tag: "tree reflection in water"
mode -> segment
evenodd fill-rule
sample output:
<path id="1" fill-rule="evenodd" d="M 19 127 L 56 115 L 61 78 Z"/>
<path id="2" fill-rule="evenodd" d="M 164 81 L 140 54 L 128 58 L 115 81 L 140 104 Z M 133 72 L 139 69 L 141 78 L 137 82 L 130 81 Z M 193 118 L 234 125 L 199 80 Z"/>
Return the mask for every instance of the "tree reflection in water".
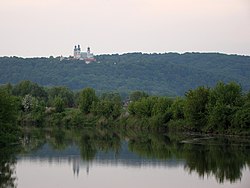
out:
<path id="1" fill-rule="evenodd" d="M 230 144 L 224 145 L 197 145 L 193 144 L 186 147 L 184 156 L 187 163 L 185 167 L 190 173 L 194 171 L 198 173 L 202 177 L 209 175 L 214 175 L 218 182 L 222 183 L 226 180 L 229 180 L 231 183 L 241 179 L 242 175 L 242 169 L 248 165 L 249 167 L 249 162 L 250 154 L 249 149 L 247 153 L 247 146 L 234 145 Z"/>
<path id="2" fill-rule="evenodd" d="M 9 188 L 16 187 L 15 180 L 16 180 L 15 173 L 15 167 L 16 161 L 15 156 L 18 150 L 18 147 L 12 146 L 10 147 L 12 148 L 3 147 L 5 148 L 0 148 L 0 187 L 3 188 L 7 187 Z"/>
<path id="3" fill-rule="evenodd" d="M 63 150 L 73 144 L 78 146 L 81 157 L 83 161 L 93 161 L 99 152 L 111 152 L 116 156 L 126 159 L 125 153 L 120 151 L 124 148 L 122 148 L 122 143 L 128 143 L 128 152 L 132 152 L 137 155 L 140 160 L 150 159 L 151 160 L 180 160 L 185 161 L 184 169 L 190 173 L 196 173 L 201 177 L 208 176 L 214 176 L 219 184 L 228 181 L 232 183 L 242 178 L 242 171 L 246 166 L 250 166 L 250 153 L 249 140 L 245 140 L 233 137 L 217 137 L 206 139 L 202 137 L 186 135 L 171 134 L 165 135 L 157 133 L 147 133 L 139 131 L 135 132 L 131 130 L 123 132 L 106 128 L 95 129 L 88 128 L 90 129 L 77 130 L 77 131 L 58 129 L 43 131 L 45 130 L 34 130 L 35 133 L 28 132 L 27 134 L 34 136 L 22 136 L 26 140 L 21 153 L 31 153 L 37 150 L 47 142 L 54 150 Z M 14 173 L 13 167 L 13 161 L 5 172 L 10 172 L 5 176 L 7 177 Z M 1 169 L 4 163 L 11 162 L 7 160 L 5 162 L 1 159 Z M 9 178 L 10 182 L 14 180 L 14 179 Z"/>
<path id="4" fill-rule="evenodd" d="M 214 175 L 216 179 L 219 183 L 223 183 L 226 179 L 232 183 L 236 181 L 241 179 L 242 175 L 242 171 L 246 166 L 250 166 L 250 145 L 249 140 L 242 143 L 243 140 L 236 138 L 213 138 L 207 139 L 199 138 L 193 139 L 195 142 L 184 143 L 183 141 L 191 137 L 183 135 L 181 136 L 169 134 L 170 135 L 148 134 L 144 134 L 142 133 L 137 135 L 133 134 L 129 141 L 129 149 L 134 152 L 143 157 L 151 158 L 164 159 L 183 159 L 186 161 L 185 168 L 189 173 L 194 172 L 198 173 L 200 177 Z"/>

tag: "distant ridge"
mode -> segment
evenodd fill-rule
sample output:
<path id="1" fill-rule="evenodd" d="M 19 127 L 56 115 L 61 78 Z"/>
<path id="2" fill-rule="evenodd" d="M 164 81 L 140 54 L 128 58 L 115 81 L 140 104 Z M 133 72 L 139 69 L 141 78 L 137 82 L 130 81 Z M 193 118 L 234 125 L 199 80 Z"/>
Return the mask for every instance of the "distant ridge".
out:
<path id="1" fill-rule="evenodd" d="M 136 90 L 142 90 L 153 94 L 166 95 L 183 95 L 188 90 L 203 85 L 210 86 L 214 86 L 216 82 L 220 81 L 229 82 L 233 81 L 239 83 L 245 91 L 250 89 L 250 56 L 236 55 L 228 55 L 220 53 L 186 53 L 182 54 L 176 53 L 152 54 L 136 53 L 104 55 L 96 56 L 96 62 L 86 64 L 76 60 L 66 61 L 60 61 L 59 58 L 29 58 L 7 57 L 0 57 L 0 84 L 11 83 L 17 83 L 23 80 L 30 80 L 45 86 L 49 86 L 64 85 L 76 90 L 86 87 L 91 87 L 99 91 L 109 91 L 128 92 Z"/>

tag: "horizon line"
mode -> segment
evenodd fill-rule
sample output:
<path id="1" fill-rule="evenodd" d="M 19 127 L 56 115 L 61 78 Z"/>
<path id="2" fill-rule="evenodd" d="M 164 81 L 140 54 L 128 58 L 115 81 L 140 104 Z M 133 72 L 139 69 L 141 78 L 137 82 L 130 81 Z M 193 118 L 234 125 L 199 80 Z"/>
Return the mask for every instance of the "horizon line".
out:
<path id="1" fill-rule="evenodd" d="M 219 54 L 232 56 L 234 55 L 248 57 L 250 56 L 250 54 L 244 54 L 230 53 L 214 51 L 191 51 L 179 52 L 175 51 L 161 52 L 149 52 L 135 51 L 131 52 L 133 51 L 129 52 L 124 52 L 118 53 L 120 52 L 114 53 L 102 53 L 94 54 L 94 56 L 111 55 L 118 55 L 135 54 L 148 54 L 150 55 L 155 54 L 159 55 L 164 54 L 177 54 L 181 55 L 190 53 L 199 54 Z M 74 56 L 71 54 L 67 56 L 61 55 L 57 55 L 39 56 L 28 56 L 10 55 L 0 55 L 1 59 L 3 57 L 10 57 L 27 58 L 47 58 L 54 57 L 52 58 L 63 57 L 67 57 Z"/>

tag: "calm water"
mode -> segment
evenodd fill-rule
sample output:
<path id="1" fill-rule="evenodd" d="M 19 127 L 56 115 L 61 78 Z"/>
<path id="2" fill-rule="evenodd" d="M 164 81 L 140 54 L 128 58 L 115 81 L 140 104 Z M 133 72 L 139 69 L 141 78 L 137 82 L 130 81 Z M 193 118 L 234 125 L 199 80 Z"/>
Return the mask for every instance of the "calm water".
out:
<path id="1" fill-rule="evenodd" d="M 158 188 L 165 187 L 225 187 L 250 188 L 250 144 L 249 139 L 238 138 L 212 137 L 205 137 L 185 135 L 168 135 L 137 133 L 133 132 L 119 133 L 103 129 L 105 130 L 87 130 L 74 132 L 61 130 L 47 131 L 27 131 L 23 136 L 23 143 L 21 148 L 1 151 L 1 171 L 6 171 L 1 173 L 1 187 L 7 187 L 30 188 L 40 188 L 49 187 L 53 188 L 80 187 L 105 187 L 110 188 L 145 187 L 154 187 Z"/>

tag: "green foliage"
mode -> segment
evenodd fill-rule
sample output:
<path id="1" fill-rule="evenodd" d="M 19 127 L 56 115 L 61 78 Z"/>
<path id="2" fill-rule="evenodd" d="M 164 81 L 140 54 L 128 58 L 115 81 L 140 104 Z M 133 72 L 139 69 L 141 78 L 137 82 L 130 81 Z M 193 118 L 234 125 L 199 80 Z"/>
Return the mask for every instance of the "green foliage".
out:
<path id="1" fill-rule="evenodd" d="M 91 88 L 86 88 L 75 94 L 66 87 L 54 87 L 46 89 L 34 83 L 28 81 L 24 81 L 14 86 L 7 84 L 0 87 L 2 98 L 2 110 L 0 116 L 1 121 L 7 119 L 4 126 L 7 131 L 11 127 L 10 119 L 16 119 L 18 113 L 18 121 L 20 125 L 32 125 L 41 126 L 46 122 L 52 125 L 70 127 L 88 127 L 94 125 L 103 125 L 114 124 L 111 122 L 121 122 L 125 128 L 134 126 L 137 129 L 160 130 L 165 130 L 168 125 L 173 131 L 176 124 L 178 130 L 186 130 L 215 133 L 249 133 L 249 115 L 250 93 L 243 95 L 241 86 L 233 82 L 227 84 L 219 81 L 215 88 L 199 87 L 186 93 L 185 98 L 172 98 L 156 96 L 148 96 L 146 93 L 137 91 L 131 94 L 132 100 L 127 107 L 122 105 L 121 96 L 117 93 L 104 93 L 98 98 L 95 93 L 95 90 Z M 7 113 L 11 108 L 10 106 L 14 107 L 16 113 Z M 19 97 L 13 97 L 11 93 L 15 93 Z M 78 105 L 78 109 L 74 108 L 77 100 Z M 48 96 L 48 101 L 42 96 Z M 42 91 L 45 91 L 45 95 L 41 95 Z M 29 90 L 33 95 L 27 93 Z"/>
<path id="2" fill-rule="evenodd" d="M 163 126 L 168 120 L 169 122 L 170 117 L 167 116 L 166 118 L 165 116 L 161 114 L 156 114 L 158 115 L 152 116 L 149 120 L 149 127 L 150 125 L 149 129 L 152 130 L 157 130 L 161 128 L 163 128 Z"/>
<path id="3" fill-rule="evenodd" d="M 120 97 L 119 93 L 103 93 L 100 98 L 100 100 L 106 100 L 113 101 L 118 104 L 121 104 L 122 100 L 121 102 L 121 95 Z"/>
<path id="4" fill-rule="evenodd" d="M 28 94 L 24 96 L 22 100 L 22 108 L 24 112 L 22 112 L 20 113 L 19 122 L 23 125 L 42 125 L 44 121 L 45 115 L 45 103 L 43 100 L 39 100 L 36 98 L 31 96 L 31 95 Z"/>
<path id="5" fill-rule="evenodd" d="M 108 118 L 112 117 L 110 118 L 115 118 L 119 116 L 120 115 L 120 111 L 119 109 L 116 109 L 116 104 L 111 101 L 107 100 L 100 100 L 102 101 L 95 102 L 92 107 L 91 112 L 92 112 L 96 115 L 104 116 L 104 117 Z M 118 113 L 117 111 L 118 110 Z"/>
<path id="6" fill-rule="evenodd" d="M 249 102 L 250 104 L 250 91 L 246 94 L 245 98 L 246 102 Z"/>
<path id="7" fill-rule="evenodd" d="M 30 95 L 37 98 L 45 100 L 47 99 L 47 94 L 43 87 L 41 87 L 36 83 L 34 83 L 30 81 L 25 80 L 23 81 L 22 81 L 13 87 L 13 95 L 20 96 L 24 97 L 26 95 Z"/>
<path id="8" fill-rule="evenodd" d="M 149 95 L 146 93 L 142 91 L 135 91 L 131 93 L 129 97 L 130 101 L 133 101 L 134 102 L 139 100 L 143 98 L 147 98 Z"/>
<path id="9" fill-rule="evenodd" d="M 198 88 L 194 90 L 190 90 L 185 94 L 186 98 L 184 109 L 184 114 L 185 118 L 190 125 L 190 127 L 192 127 L 199 130 L 205 125 L 206 125 L 207 119 L 207 108 L 209 96 L 209 89 L 204 87 L 198 87 Z"/>
<path id="10" fill-rule="evenodd" d="M 53 106 L 53 103 L 56 97 L 60 97 L 63 101 L 64 105 L 67 107 L 73 107 L 75 106 L 74 95 L 74 94 L 69 88 L 65 87 L 53 87 L 48 89 L 47 90 L 47 91 L 49 99 L 48 105 L 51 106 Z"/>
<path id="11" fill-rule="evenodd" d="M 159 129 L 164 128 L 167 123 L 173 131 L 176 124 L 178 130 L 187 130 L 203 132 L 218 133 L 239 133 L 243 130 L 247 135 L 249 130 L 249 106 L 246 104 L 250 104 L 249 97 L 249 93 L 243 96 L 240 85 L 233 83 L 226 84 L 220 81 L 214 88 L 210 89 L 206 87 L 199 87 L 193 90 L 190 90 L 186 93 L 185 98 L 176 98 L 173 100 L 169 98 L 152 96 L 148 97 L 144 97 L 129 104 L 128 109 L 129 114 L 136 119 L 140 119 L 145 124 L 136 122 L 136 126 L 140 126 Z M 130 117 L 128 119 L 128 123 L 133 122 Z"/>
<path id="12" fill-rule="evenodd" d="M 234 81 L 241 84 L 244 90 L 250 90 L 250 81 L 250 56 L 242 56 L 213 53 L 188 53 L 180 54 L 176 53 L 154 54 L 130 53 L 131 54 L 113 55 L 101 55 L 96 57 L 97 61 L 90 64 L 86 64 L 80 61 L 60 61 L 56 58 L 32 58 L 0 57 L 0 84 L 10 83 L 15 84 L 23 80 L 30 80 L 45 86 L 68 86 L 70 89 L 79 90 L 86 87 L 94 88 L 97 92 L 115 91 L 128 93 L 139 90 L 144 91 L 152 95 L 166 95 L 183 96 L 186 91 L 204 85 L 211 87 L 215 85 L 218 80 L 225 82 Z M 27 95 L 25 92 L 22 96 Z"/>
<path id="13" fill-rule="evenodd" d="M 0 90 L 5 91 L 10 95 L 12 95 L 13 86 L 9 83 L 2 85 L 0 85 Z"/>
<path id="14" fill-rule="evenodd" d="M 210 107 L 216 106 L 218 104 L 222 104 L 226 105 L 230 107 L 234 106 L 238 106 L 242 105 L 242 91 L 241 86 L 233 82 L 226 84 L 222 82 L 218 82 L 214 89 L 212 89 L 209 98 L 209 103 Z"/>
<path id="15" fill-rule="evenodd" d="M 120 95 L 116 93 L 104 93 L 100 98 L 100 100 L 96 101 L 92 104 L 91 112 L 95 114 L 93 115 L 103 116 L 108 119 L 109 118 L 115 119 L 119 117 L 121 115 L 122 107 L 122 103 Z"/>
<path id="16" fill-rule="evenodd" d="M 84 113 L 79 110 L 81 109 L 75 108 L 67 108 L 62 112 L 58 112 L 52 113 L 46 116 L 45 120 L 46 126 L 48 126 L 56 128 L 82 128 L 88 126 L 88 124 L 95 118 L 87 117 L 89 116 L 82 114 Z M 93 126 L 92 123 L 91 126 Z"/>
<path id="17" fill-rule="evenodd" d="M 213 132 L 222 132 L 222 133 L 230 127 L 231 123 L 231 119 L 230 115 L 232 114 L 232 109 L 229 107 L 223 104 L 217 104 L 217 105 L 213 107 L 213 110 L 209 112 L 208 123 L 207 128 L 206 126 L 206 131 Z"/>
<path id="18" fill-rule="evenodd" d="M 130 115 L 134 116 L 143 120 L 143 118 L 148 118 L 148 122 L 141 124 L 145 127 L 147 127 L 150 129 L 159 129 L 164 128 L 164 124 L 168 122 L 172 117 L 172 113 L 170 110 L 173 100 L 170 99 L 165 97 L 153 97 L 151 96 L 146 98 L 144 97 L 137 101 L 129 103 L 128 110 L 130 114 Z M 148 126 L 146 125 L 144 124 L 148 124 Z"/>
<path id="19" fill-rule="evenodd" d="M 249 102 L 245 104 L 242 108 L 238 109 L 236 113 L 234 114 L 233 121 L 233 127 L 237 129 L 237 130 L 246 131 L 250 132 L 250 104 Z"/>
<path id="20" fill-rule="evenodd" d="M 218 130 L 219 132 L 223 132 L 231 127 L 231 123 L 233 119 L 233 117 L 237 109 L 241 107 L 243 104 L 243 100 L 241 87 L 238 84 L 234 83 L 225 84 L 221 82 L 219 82 L 216 86 L 215 88 L 210 91 L 208 110 L 209 114 L 208 119 L 207 131 L 213 131 Z"/>
<path id="21" fill-rule="evenodd" d="M 174 101 L 172 105 L 171 106 L 171 111 L 173 115 L 173 119 L 177 120 L 178 119 L 184 119 L 184 114 L 185 100 L 181 98 L 177 97 Z"/>
<path id="22" fill-rule="evenodd" d="M 133 102 L 129 104 L 128 109 L 130 114 L 135 115 L 139 117 L 151 117 L 153 114 L 153 108 L 157 101 L 157 97 L 150 97 L 146 98 L 142 98 L 141 100 Z"/>
<path id="23" fill-rule="evenodd" d="M 62 128 L 64 126 L 63 122 L 64 116 L 65 118 L 65 113 L 55 113 L 51 114 L 51 115 L 47 117 L 47 124 L 48 124 L 53 127 L 58 127 Z"/>
<path id="24" fill-rule="evenodd" d="M 92 103 L 97 101 L 98 99 L 96 95 L 95 94 L 95 90 L 91 88 L 87 88 L 83 89 L 80 93 L 79 100 L 79 106 L 80 110 L 86 114 L 88 114 L 90 112 L 92 105 Z"/>
<path id="25" fill-rule="evenodd" d="M 171 106 L 173 102 L 174 101 L 170 99 L 165 97 L 158 97 L 156 102 L 153 107 L 152 111 L 152 115 L 164 114 L 168 111 L 169 111 Z"/>
<path id="26" fill-rule="evenodd" d="M 45 103 L 42 101 L 40 101 L 36 100 L 36 104 L 33 108 L 31 114 L 32 120 L 33 120 L 35 125 L 42 125 L 44 123 L 45 113 Z"/>
<path id="27" fill-rule="evenodd" d="M 18 142 L 19 136 L 19 130 L 16 124 L 17 118 L 18 109 L 16 108 L 18 107 L 17 100 L 16 98 L 10 95 L 4 90 L 0 89 L 0 145 L 5 145 L 10 144 L 14 142 Z"/>
<path id="28" fill-rule="evenodd" d="M 6 91 L 0 90 L 0 117 L 1 123 L 15 123 L 17 114 L 16 98 L 8 94 Z"/>
<path id="29" fill-rule="evenodd" d="M 76 127 L 84 127 L 86 122 L 86 117 L 84 117 L 83 113 L 78 109 L 68 109 L 65 111 L 65 115 L 62 120 L 61 125 L 62 123 L 65 127 L 69 128 Z"/>
<path id="30" fill-rule="evenodd" d="M 64 101 L 60 96 L 59 98 L 58 96 L 54 98 L 54 105 L 56 112 L 60 113 L 64 111 L 65 105 Z"/>

